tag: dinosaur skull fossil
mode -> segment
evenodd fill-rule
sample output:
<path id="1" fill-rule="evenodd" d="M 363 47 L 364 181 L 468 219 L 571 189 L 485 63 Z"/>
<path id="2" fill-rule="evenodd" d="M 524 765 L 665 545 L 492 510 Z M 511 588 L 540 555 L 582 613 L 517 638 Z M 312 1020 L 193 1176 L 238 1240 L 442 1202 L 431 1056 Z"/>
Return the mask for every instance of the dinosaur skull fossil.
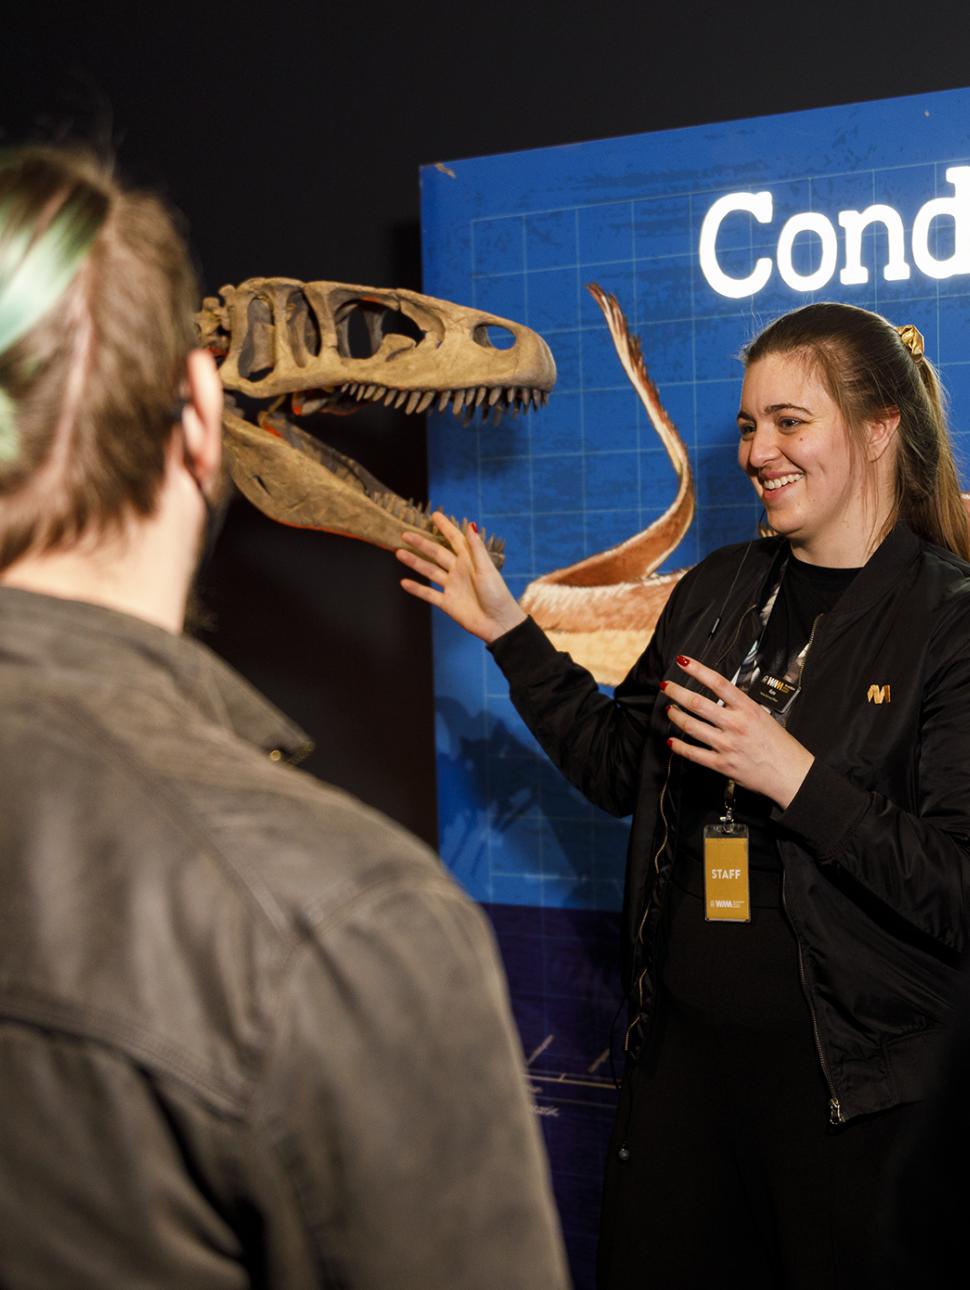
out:
<path id="1" fill-rule="evenodd" d="M 200 342 L 216 355 L 224 387 L 252 398 L 275 401 L 252 426 L 228 400 L 224 420 L 226 457 L 235 484 L 261 511 L 283 523 L 341 533 L 392 549 L 400 544 L 401 529 L 416 529 L 440 539 L 429 520 L 430 508 L 403 501 L 357 464 L 290 423 L 279 409 L 287 397 L 296 416 L 322 411 L 339 414 L 355 411 L 364 403 L 380 403 L 420 414 L 433 405 L 482 422 L 543 405 L 555 381 L 555 365 L 546 343 L 527 327 L 491 314 L 409 291 L 279 278 L 253 278 L 204 300 L 196 321 Z M 496 564 L 502 564 L 501 543 L 493 537 L 488 547 Z"/>

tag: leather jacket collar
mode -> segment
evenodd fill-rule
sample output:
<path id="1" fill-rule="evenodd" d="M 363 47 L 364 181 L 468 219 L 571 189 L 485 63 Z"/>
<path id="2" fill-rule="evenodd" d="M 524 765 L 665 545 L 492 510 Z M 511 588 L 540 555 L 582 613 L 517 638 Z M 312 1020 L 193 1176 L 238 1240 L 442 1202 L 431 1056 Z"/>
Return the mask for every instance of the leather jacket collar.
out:
<path id="1" fill-rule="evenodd" d="M 279 751 L 280 759 L 299 760 L 313 748 L 309 737 L 204 645 L 188 637 L 176 635 L 136 617 L 90 603 L 60 598 L 0 585 L 0 665 L 22 662 L 51 671 L 83 672 L 93 679 L 125 677 L 130 688 L 164 689 L 196 708 L 200 714 L 266 752 Z"/>

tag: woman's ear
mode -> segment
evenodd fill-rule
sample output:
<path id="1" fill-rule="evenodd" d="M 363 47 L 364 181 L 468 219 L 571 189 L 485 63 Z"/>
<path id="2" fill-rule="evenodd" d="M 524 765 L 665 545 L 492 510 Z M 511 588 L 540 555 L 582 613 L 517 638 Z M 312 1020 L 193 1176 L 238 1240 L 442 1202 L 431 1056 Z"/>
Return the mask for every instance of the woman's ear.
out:
<path id="1" fill-rule="evenodd" d="M 871 462 L 878 461 L 895 439 L 900 420 L 900 414 L 897 406 L 886 407 L 877 417 L 866 422 L 866 459 Z"/>
<path id="2" fill-rule="evenodd" d="M 190 457 L 200 485 L 207 489 L 217 479 L 221 461 L 223 389 L 214 360 L 208 350 L 196 349 L 189 353 L 186 363 L 186 405 L 183 411 L 182 422 L 186 454 Z"/>

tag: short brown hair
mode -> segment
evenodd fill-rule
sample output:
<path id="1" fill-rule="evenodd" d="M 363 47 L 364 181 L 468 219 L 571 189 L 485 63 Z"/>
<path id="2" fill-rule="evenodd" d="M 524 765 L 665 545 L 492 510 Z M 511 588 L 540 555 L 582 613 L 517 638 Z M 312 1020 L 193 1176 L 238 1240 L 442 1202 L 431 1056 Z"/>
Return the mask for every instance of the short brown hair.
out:
<path id="1" fill-rule="evenodd" d="M 14 334 L 0 353 L 0 571 L 24 555 L 66 548 L 85 535 L 102 535 L 131 514 L 150 515 L 155 507 L 187 356 L 195 341 L 192 314 L 198 299 L 197 281 L 173 215 L 151 194 L 123 190 L 106 167 L 90 155 L 66 150 L 33 148 L 11 151 L 0 157 L 0 304 L 7 303 L 6 316 L 20 308 L 29 326 L 0 328 L 0 336 Z M 28 283 L 31 256 L 44 262 L 38 279 L 48 285 L 69 279 L 52 302 L 39 295 L 44 311 L 34 321 Z M 10 286 L 19 272 L 19 294 Z"/>
<path id="2" fill-rule="evenodd" d="M 948 429 L 942 388 L 933 366 L 923 354 L 917 357 L 903 341 L 896 327 L 880 315 L 852 305 L 823 301 L 794 310 L 771 323 L 743 352 L 746 366 L 769 354 L 804 354 L 815 366 L 851 432 L 858 436 L 865 422 L 878 419 L 888 410 L 898 410 L 900 417 L 895 458 L 895 497 L 891 524 L 903 519 L 920 536 L 970 561 L 970 534 Z"/>

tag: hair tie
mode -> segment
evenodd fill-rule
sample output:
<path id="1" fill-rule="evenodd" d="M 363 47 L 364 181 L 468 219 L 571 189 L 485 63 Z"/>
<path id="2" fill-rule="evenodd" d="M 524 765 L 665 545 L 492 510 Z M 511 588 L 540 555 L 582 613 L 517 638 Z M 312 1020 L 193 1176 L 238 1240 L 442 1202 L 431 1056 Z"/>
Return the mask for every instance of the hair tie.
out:
<path id="1" fill-rule="evenodd" d="M 915 361 L 919 362 L 924 356 L 925 343 L 923 335 L 915 325 L 907 324 L 895 328 L 902 342 L 907 348 Z"/>

